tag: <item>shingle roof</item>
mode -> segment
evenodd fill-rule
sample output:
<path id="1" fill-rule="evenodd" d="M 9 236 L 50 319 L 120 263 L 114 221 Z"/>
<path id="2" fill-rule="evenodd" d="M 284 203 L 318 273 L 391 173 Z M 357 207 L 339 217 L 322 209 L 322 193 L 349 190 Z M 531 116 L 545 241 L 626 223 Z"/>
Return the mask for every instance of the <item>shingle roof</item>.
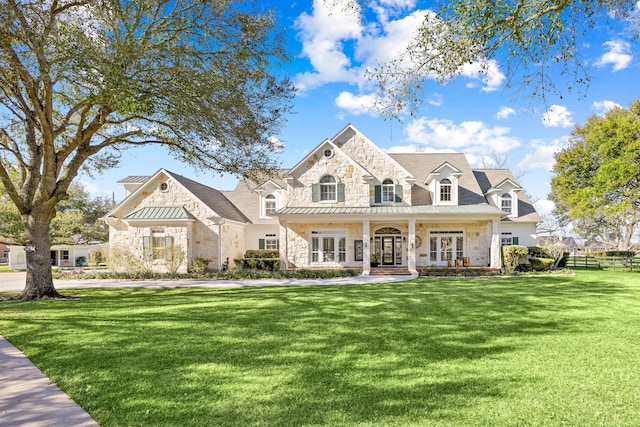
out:
<path id="1" fill-rule="evenodd" d="M 508 169 L 479 169 L 473 171 L 475 177 L 481 188 L 484 195 L 488 190 L 508 179 L 518 182 Z M 525 191 L 519 193 L 518 198 L 518 218 L 506 218 L 502 221 L 523 222 L 527 222 L 532 221 L 539 222 L 541 219 L 533 206 Z"/>
<path id="2" fill-rule="evenodd" d="M 432 204 L 427 186 L 424 184 L 430 173 L 446 162 L 460 170 L 462 174 L 459 179 L 458 190 L 458 203 L 461 205 L 470 205 L 487 203 L 482 191 L 476 180 L 464 154 L 458 153 L 393 153 L 388 154 L 412 174 L 416 179 L 413 189 L 412 204 L 428 205 Z"/>
<path id="3" fill-rule="evenodd" d="M 144 207 L 128 214 L 122 219 L 129 220 L 193 220 L 196 218 L 182 206 L 151 206 L 147 207 Z"/>
<path id="4" fill-rule="evenodd" d="M 223 191 L 223 193 L 232 203 L 248 217 L 251 222 L 255 224 L 266 223 L 274 223 L 273 219 L 260 218 L 260 194 L 253 190 L 259 185 L 263 185 L 266 181 L 270 180 L 281 187 L 286 189 L 288 184 L 281 178 L 289 172 L 288 168 L 281 170 L 276 170 L 271 176 L 265 176 L 264 181 L 257 184 L 249 179 L 241 180 L 233 191 Z"/>
<path id="5" fill-rule="evenodd" d="M 165 170 L 165 172 L 183 186 L 204 204 L 218 214 L 220 217 L 239 222 L 246 223 L 251 221 L 220 191 L 177 174 Z"/>

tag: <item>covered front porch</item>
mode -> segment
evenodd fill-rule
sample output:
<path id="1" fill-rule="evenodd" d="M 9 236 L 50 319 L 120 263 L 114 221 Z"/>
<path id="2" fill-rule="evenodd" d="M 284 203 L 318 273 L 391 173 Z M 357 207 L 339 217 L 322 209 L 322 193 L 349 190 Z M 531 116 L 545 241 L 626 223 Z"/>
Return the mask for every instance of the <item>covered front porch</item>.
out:
<path id="1" fill-rule="evenodd" d="M 456 266 L 501 268 L 500 248 L 500 219 L 503 214 L 494 212 L 493 218 L 487 220 L 487 214 L 482 218 L 472 215 L 370 215 L 346 214 L 325 212 L 322 216 L 315 213 L 301 214 L 292 212 L 290 207 L 279 214 L 280 224 L 280 245 L 284 268 L 356 268 L 361 270 L 363 275 L 370 275 L 373 268 L 380 267 L 405 269 L 417 276 L 419 268 Z"/>

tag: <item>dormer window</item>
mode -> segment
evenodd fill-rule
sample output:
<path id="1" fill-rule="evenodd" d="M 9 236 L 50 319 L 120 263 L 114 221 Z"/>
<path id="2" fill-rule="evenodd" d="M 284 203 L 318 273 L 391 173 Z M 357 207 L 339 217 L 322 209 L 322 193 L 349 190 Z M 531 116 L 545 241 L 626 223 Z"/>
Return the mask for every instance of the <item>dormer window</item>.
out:
<path id="1" fill-rule="evenodd" d="M 277 208 L 276 201 L 276 197 L 272 194 L 270 194 L 265 197 L 264 202 L 264 211 L 266 216 L 270 216 L 274 214 L 276 212 Z"/>
<path id="2" fill-rule="evenodd" d="M 451 202 L 452 200 L 452 184 L 450 180 L 446 178 L 440 181 L 439 191 L 440 193 L 440 201 L 443 202 Z"/>
<path id="3" fill-rule="evenodd" d="M 326 175 L 320 179 L 320 201 L 337 201 L 337 185 L 336 181 L 334 177 L 329 175 Z"/>
<path id="4" fill-rule="evenodd" d="M 501 210 L 504 212 L 511 213 L 513 212 L 512 207 L 513 207 L 512 200 L 512 196 L 507 193 L 503 193 L 501 197 Z"/>
<path id="5" fill-rule="evenodd" d="M 385 179 L 382 184 L 382 202 L 394 202 L 395 200 L 395 186 L 394 182 L 390 179 Z"/>

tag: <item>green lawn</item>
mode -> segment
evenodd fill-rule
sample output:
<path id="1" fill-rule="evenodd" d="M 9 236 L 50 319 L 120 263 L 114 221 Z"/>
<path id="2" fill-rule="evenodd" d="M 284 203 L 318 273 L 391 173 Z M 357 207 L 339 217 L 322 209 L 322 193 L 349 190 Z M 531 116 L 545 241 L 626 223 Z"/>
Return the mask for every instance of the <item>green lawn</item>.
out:
<path id="1" fill-rule="evenodd" d="M 9 268 L 8 264 L 0 264 L 0 273 L 7 272 L 11 272 L 16 271 Z"/>
<path id="2" fill-rule="evenodd" d="M 621 426 L 640 425 L 640 273 L 584 272 L 574 277 L 533 277 L 517 279 L 423 279 L 388 285 L 242 289 L 238 290 L 162 289 L 73 290 L 84 297 L 65 301 L 0 302 L 0 333 L 14 343 L 104 426 L 142 425 L 263 426 L 427 426 L 520 425 Z"/>

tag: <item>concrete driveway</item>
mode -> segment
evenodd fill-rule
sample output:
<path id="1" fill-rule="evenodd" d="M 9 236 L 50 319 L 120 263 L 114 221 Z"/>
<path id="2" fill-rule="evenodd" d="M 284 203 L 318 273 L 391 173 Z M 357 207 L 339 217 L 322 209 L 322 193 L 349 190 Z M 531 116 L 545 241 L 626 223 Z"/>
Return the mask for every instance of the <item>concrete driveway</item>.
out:
<path id="1" fill-rule="evenodd" d="M 356 276 L 340 278 L 320 279 L 269 279 L 247 280 L 221 280 L 199 279 L 171 280 L 64 280 L 54 279 L 54 284 L 57 289 L 84 288 L 136 288 L 159 287 L 198 287 L 221 288 L 259 287 L 274 286 L 318 286 L 386 283 L 410 280 L 412 276 Z M 13 273 L 0 273 L 0 292 L 19 292 L 24 288 L 26 275 L 24 271 Z"/>

